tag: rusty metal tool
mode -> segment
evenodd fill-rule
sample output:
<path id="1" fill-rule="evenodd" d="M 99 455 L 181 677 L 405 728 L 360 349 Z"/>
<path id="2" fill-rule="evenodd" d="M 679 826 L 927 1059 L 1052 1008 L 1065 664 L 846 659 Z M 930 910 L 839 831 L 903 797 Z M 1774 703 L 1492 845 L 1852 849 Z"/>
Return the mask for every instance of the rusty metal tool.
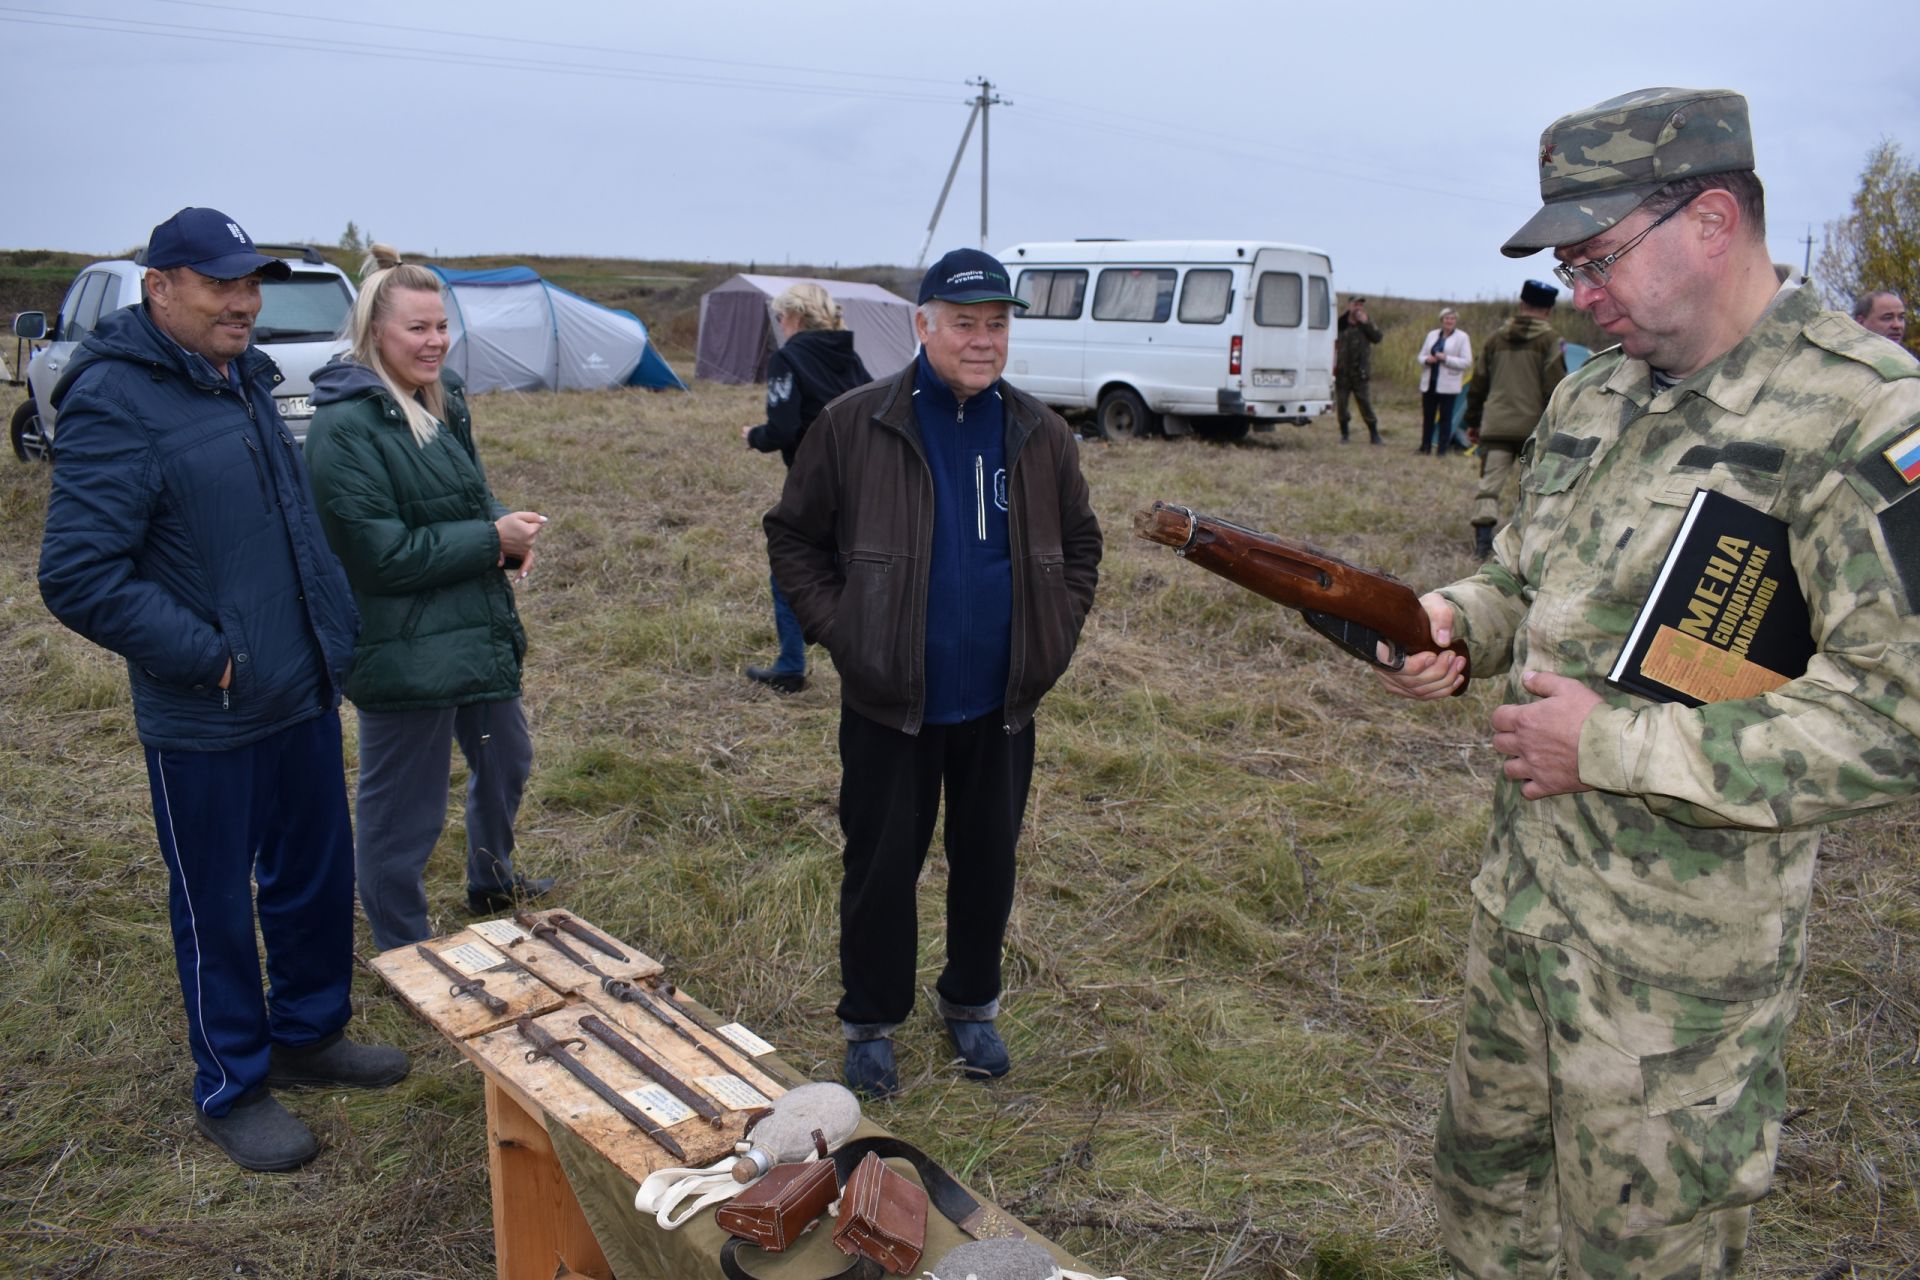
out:
<path id="1" fill-rule="evenodd" d="M 723 1117 L 722 1112 L 698 1091 L 689 1087 L 668 1069 L 648 1055 L 642 1049 L 595 1015 L 588 1014 L 580 1018 L 579 1025 L 582 1030 L 593 1036 L 614 1053 L 710 1122 L 718 1123 Z"/>
<path id="2" fill-rule="evenodd" d="M 688 1158 L 683 1148 L 661 1127 L 612 1087 L 567 1052 L 567 1045 L 586 1043 L 578 1037 L 556 1038 L 523 1015 L 515 1024 L 521 1035 L 536 1046 L 525 1055 L 530 1063 L 543 1056 L 561 1066 L 632 1124 L 677 1159 L 684 1161 Z"/>
<path id="3" fill-rule="evenodd" d="M 463 973 L 438 954 L 423 944 L 416 944 L 415 951 L 433 967 L 452 981 L 451 994 L 469 997 L 480 1002 L 495 1015 L 506 1014 L 509 1007 L 507 1002 L 487 991 L 485 981 L 477 977 L 471 977 Z"/>

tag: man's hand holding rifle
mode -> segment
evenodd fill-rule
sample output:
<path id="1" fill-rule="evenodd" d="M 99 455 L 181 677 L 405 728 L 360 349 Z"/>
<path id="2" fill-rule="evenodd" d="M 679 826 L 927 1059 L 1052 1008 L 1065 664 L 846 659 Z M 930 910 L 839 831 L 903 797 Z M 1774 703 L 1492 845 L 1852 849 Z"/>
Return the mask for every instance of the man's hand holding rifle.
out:
<path id="1" fill-rule="evenodd" d="M 1276 602 L 1299 610 L 1308 623 L 1351 654 L 1368 660 L 1388 691 L 1416 700 L 1436 700 L 1463 693 L 1469 675 L 1465 643 L 1455 640 L 1453 607 L 1437 592 L 1415 597 L 1411 589 L 1389 576 L 1368 571 L 1313 548 L 1163 502 L 1134 517 L 1139 537 L 1175 547 L 1182 557 Z M 1578 779 L 1579 728 L 1600 697 L 1579 682 L 1552 673 L 1528 672 L 1523 684 L 1538 701 L 1500 706 L 1492 715 L 1492 747 L 1508 758 L 1503 768 L 1528 800 L 1590 789 Z"/>

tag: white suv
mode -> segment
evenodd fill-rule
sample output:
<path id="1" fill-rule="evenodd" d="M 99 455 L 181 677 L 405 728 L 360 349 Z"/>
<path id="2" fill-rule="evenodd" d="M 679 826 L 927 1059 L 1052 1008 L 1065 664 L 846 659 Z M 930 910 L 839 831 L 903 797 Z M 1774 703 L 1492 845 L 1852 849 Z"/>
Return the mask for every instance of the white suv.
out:
<path id="1" fill-rule="evenodd" d="M 355 294 L 350 279 L 309 246 L 261 245 L 258 251 L 281 257 L 293 272 L 287 281 L 263 280 L 261 308 L 252 341 L 274 359 L 284 378 L 274 389 L 276 405 L 296 441 L 303 443 L 312 414 L 310 377 L 333 355 L 347 348 L 342 338 Z M 105 316 L 141 300 L 144 250 L 133 258 L 100 262 L 86 267 L 71 285 L 52 326 L 42 312 L 24 312 L 14 318 L 14 335 L 29 341 L 47 341 L 25 368 L 29 399 L 12 414 L 10 436 L 15 455 L 25 462 L 49 458 L 56 427 L 51 395 L 78 346 Z"/>

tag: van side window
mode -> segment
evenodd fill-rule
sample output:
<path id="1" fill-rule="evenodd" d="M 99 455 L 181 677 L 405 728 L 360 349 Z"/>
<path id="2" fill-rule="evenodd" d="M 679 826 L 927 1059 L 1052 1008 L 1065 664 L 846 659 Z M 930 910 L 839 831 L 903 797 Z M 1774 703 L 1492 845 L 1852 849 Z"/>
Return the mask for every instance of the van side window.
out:
<path id="1" fill-rule="evenodd" d="M 1227 270 L 1188 270 L 1181 289 L 1178 316 L 1182 323 L 1216 324 L 1224 321 L 1231 306 L 1232 292 L 1232 273 Z"/>
<path id="2" fill-rule="evenodd" d="M 1255 324 L 1271 327 L 1297 327 L 1301 324 L 1303 288 L 1301 276 L 1295 273 L 1265 272 L 1260 275 L 1256 291 L 1255 308 Z"/>
<path id="3" fill-rule="evenodd" d="M 1097 281 L 1092 310 L 1093 319 L 1100 320 L 1162 323 L 1170 318 L 1177 276 L 1176 269 L 1126 268 L 1102 269 Z"/>
<path id="4" fill-rule="evenodd" d="M 1312 275 L 1309 279 L 1309 327 L 1313 329 L 1326 329 L 1332 326 L 1331 288 L 1327 278 Z"/>
<path id="5" fill-rule="evenodd" d="M 1018 313 L 1022 319 L 1078 319 L 1082 311 L 1088 273 L 1084 270 L 1048 270 L 1033 269 L 1021 271 L 1015 293 L 1030 304 L 1027 310 Z"/>

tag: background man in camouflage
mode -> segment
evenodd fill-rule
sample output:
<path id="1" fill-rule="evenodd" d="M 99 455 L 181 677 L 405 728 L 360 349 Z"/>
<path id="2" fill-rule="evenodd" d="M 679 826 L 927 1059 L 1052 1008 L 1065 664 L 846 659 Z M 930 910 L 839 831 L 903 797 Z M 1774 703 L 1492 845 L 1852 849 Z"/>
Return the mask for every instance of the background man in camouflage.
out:
<path id="1" fill-rule="evenodd" d="M 1574 301 L 1620 342 L 1561 382 L 1536 433 L 1519 509 L 1478 574 L 1422 599 L 1439 639 L 1465 638 L 1473 676 L 1504 681 L 1491 744 L 1505 758 L 1471 926 L 1462 1017 L 1436 1142 L 1435 1182 L 1444 1243 L 1461 1276 L 1706 1277 L 1733 1271 L 1745 1248 L 1750 1206 L 1770 1188 L 1784 1103 L 1783 1046 L 1801 985 L 1819 822 L 1913 796 L 1920 775 L 1920 364 L 1795 288 L 1777 285 L 1767 254 L 1745 100 L 1733 92 L 1651 89 L 1613 99 L 1555 121 L 1541 139 L 1542 208 L 1503 248 L 1512 257 L 1552 247 Z M 1697 487 L 1718 490 L 1785 522 L 1817 649 L 1804 675 L 1765 695 L 1693 708 L 1626 695 L 1603 681 Z M 1464 678 L 1461 658 L 1420 654 L 1383 680 L 1407 697 L 1442 698 Z"/>
<path id="2" fill-rule="evenodd" d="M 1500 498 L 1522 445 L 1532 434 L 1553 391 L 1566 373 L 1561 340 L 1547 319 L 1560 291 L 1553 286 L 1530 278 L 1523 285 L 1515 312 L 1482 350 L 1470 385 L 1465 420 L 1470 439 L 1479 445 L 1480 473 L 1472 519 L 1476 554 L 1483 559 L 1491 555 L 1494 531 L 1500 517 Z"/>
<path id="3" fill-rule="evenodd" d="M 1369 320 L 1364 297 L 1354 297 L 1338 320 L 1335 356 L 1335 379 L 1337 414 L 1342 443 L 1349 439 L 1349 396 L 1356 400 L 1369 430 L 1371 443 L 1381 444 L 1377 416 L 1370 400 L 1371 347 L 1382 342 L 1382 331 Z"/>
<path id="4" fill-rule="evenodd" d="M 1878 291 L 1863 294 L 1856 298 L 1852 317 L 1865 328 L 1898 344 L 1904 343 L 1907 318 L 1905 305 L 1897 293 Z"/>

